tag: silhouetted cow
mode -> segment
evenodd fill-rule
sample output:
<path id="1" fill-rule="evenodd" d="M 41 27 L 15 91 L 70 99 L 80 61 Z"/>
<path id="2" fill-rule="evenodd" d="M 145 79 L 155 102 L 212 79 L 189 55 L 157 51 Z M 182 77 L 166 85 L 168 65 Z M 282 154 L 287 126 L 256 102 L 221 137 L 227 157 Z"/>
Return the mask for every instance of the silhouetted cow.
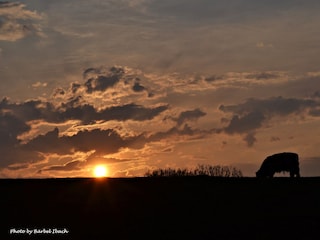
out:
<path id="1" fill-rule="evenodd" d="M 294 153 L 286 152 L 282 153 L 278 153 L 267 157 L 263 162 L 260 168 L 256 173 L 256 177 L 273 177 L 276 172 L 280 172 L 285 171 L 290 172 L 290 177 L 294 177 L 296 174 L 296 177 L 300 177 L 299 164 L 299 159 L 298 154 Z"/>

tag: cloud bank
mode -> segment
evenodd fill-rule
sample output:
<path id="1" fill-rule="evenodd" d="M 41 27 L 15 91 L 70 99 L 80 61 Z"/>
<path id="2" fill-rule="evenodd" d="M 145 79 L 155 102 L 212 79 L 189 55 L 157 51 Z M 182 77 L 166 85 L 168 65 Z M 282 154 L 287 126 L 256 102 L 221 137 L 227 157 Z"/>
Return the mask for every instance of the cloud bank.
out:
<path id="1" fill-rule="evenodd" d="M 26 5 L 18 2 L 9 2 L 0 2 L 0 41 L 8 41 L 13 42 L 23 38 L 31 34 L 42 35 L 42 31 L 40 25 L 36 22 L 42 20 L 44 16 L 39 14 L 35 11 L 31 11 L 26 9 Z"/>
<path id="2" fill-rule="evenodd" d="M 247 92 L 252 88 L 254 93 L 263 93 L 266 89 L 277 89 L 287 83 L 288 76 L 280 72 L 263 72 L 229 73 L 217 76 L 198 75 L 185 77 L 176 75 L 157 75 L 147 74 L 135 69 L 119 66 L 107 67 L 106 66 L 85 68 L 79 79 L 69 83 L 69 87 L 55 86 L 52 94 L 45 97 L 31 99 L 23 101 L 13 101 L 6 97 L 0 102 L 0 152 L 2 156 L 0 169 L 11 172 L 27 170 L 36 176 L 47 176 L 56 173 L 63 174 L 84 174 L 84 170 L 97 163 L 126 164 L 127 168 L 132 168 L 131 164 L 141 168 L 143 162 L 157 155 L 180 154 L 180 158 L 193 159 L 207 159 L 199 156 L 211 148 L 224 149 L 230 146 L 229 138 L 235 137 L 244 143 L 247 148 L 252 149 L 261 142 L 260 133 L 277 126 L 279 119 L 289 122 L 316 122 L 319 116 L 320 100 L 318 91 L 313 87 L 308 97 L 269 96 L 261 94 L 241 101 L 235 98 L 230 98 L 227 92 L 231 95 L 242 91 Z M 184 154 L 180 148 L 187 152 L 191 150 L 196 152 L 197 146 L 208 142 L 215 142 L 214 146 L 199 150 L 198 156 Z M 281 144 L 284 140 L 276 132 L 267 137 L 268 144 Z M 311 82 L 307 76 L 290 82 L 291 90 L 307 81 Z M 189 144 L 196 144 L 191 148 L 183 148 Z M 220 147 L 216 142 L 220 141 Z"/>
<path id="3" fill-rule="evenodd" d="M 247 134 L 244 138 L 248 145 L 248 146 L 252 146 L 257 140 L 254 136 L 255 131 L 262 127 L 264 125 L 268 123 L 272 118 L 280 116 L 287 118 L 293 115 L 300 116 L 316 116 L 315 112 L 319 110 L 320 104 L 318 100 L 311 99 L 284 98 L 280 96 L 266 99 L 255 99 L 251 98 L 242 103 L 234 105 L 221 105 L 219 108 L 221 111 L 232 114 L 232 118 L 228 120 L 224 119 L 229 124 L 222 130 L 228 134 Z"/>

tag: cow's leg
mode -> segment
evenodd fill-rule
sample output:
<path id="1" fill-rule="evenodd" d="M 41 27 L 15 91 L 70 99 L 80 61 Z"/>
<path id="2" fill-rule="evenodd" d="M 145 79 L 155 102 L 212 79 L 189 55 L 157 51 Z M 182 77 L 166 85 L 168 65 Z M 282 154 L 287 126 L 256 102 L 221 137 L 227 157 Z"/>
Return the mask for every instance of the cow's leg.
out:
<path id="1" fill-rule="evenodd" d="M 300 171 L 299 167 L 294 169 L 290 172 L 290 177 L 292 173 L 293 176 L 291 177 L 297 176 L 295 177 L 300 177 L 300 175 L 299 171 L 300 173 L 299 169 Z"/>
<path id="2" fill-rule="evenodd" d="M 300 175 L 299 170 L 291 170 L 290 173 L 290 177 L 296 177 L 294 176 L 299 177 L 300 177 Z"/>

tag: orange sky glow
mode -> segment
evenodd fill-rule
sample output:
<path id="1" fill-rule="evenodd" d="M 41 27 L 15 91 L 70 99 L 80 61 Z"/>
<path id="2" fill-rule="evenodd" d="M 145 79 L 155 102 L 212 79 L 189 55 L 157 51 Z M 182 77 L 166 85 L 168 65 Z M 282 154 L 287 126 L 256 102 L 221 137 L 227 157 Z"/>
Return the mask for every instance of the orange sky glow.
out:
<path id="1" fill-rule="evenodd" d="M 244 176 L 254 176 L 266 156 L 279 152 L 297 152 L 300 157 L 301 176 L 320 176 L 319 128 L 320 120 L 320 73 L 319 62 L 320 50 L 319 13 L 320 1 L 268 1 L 172 0 L 156 1 L 152 0 L 90 1 L 79 0 L 63 1 L 42 1 L 30 0 L 12 2 L 0 1 L 0 76 L 2 85 L 0 89 L 0 178 L 92 177 L 94 167 L 99 164 L 107 166 L 108 177 L 125 177 L 142 176 L 149 170 L 157 168 L 193 168 L 200 164 L 231 165 L 241 170 Z"/>

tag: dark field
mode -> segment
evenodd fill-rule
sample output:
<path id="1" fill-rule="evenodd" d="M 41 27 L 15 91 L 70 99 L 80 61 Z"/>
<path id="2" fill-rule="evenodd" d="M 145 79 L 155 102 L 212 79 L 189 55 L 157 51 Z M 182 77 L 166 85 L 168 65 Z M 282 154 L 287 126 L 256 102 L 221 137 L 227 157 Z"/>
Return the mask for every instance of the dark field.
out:
<path id="1" fill-rule="evenodd" d="M 302 178 L 298 179 L 282 178 L 267 179 L 261 180 L 253 178 L 237 178 L 180 177 L 176 178 L 140 178 L 118 179 L 46 179 L 38 180 L 32 179 L 0 180 L 1 194 L 1 234 L 0 239 L 32 239 L 36 237 L 43 239 L 176 239 L 319 239 L 320 231 L 320 178 Z M 28 234 L 18 233 L 8 233 L 14 230 L 41 230 L 45 229 L 51 233 Z M 69 232 L 53 234 L 56 229 Z"/>

